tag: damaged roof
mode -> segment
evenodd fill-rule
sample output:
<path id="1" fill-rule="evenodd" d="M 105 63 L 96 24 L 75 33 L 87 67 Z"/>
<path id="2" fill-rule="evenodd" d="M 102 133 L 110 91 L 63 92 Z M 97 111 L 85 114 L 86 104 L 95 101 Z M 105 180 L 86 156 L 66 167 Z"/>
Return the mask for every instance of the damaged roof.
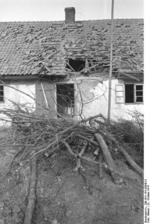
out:
<path id="1" fill-rule="evenodd" d="M 107 71 L 109 66 L 110 42 L 110 32 L 111 20 L 94 20 L 92 21 L 78 21 L 71 24 L 67 24 L 64 22 L 0 22 L 0 75 L 45 75 L 64 75 L 68 72 L 65 65 L 68 58 L 76 59 L 77 58 L 87 60 L 89 67 L 97 64 L 103 71 Z M 143 72 L 143 19 L 114 19 L 113 60 L 113 67 L 114 71 L 124 70 L 138 72 Z"/>

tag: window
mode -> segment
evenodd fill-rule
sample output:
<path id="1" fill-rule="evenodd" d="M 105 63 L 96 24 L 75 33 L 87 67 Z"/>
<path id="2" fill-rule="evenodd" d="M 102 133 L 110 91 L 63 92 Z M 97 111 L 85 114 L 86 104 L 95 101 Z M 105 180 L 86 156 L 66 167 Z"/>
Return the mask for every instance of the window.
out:
<path id="1" fill-rule="evenodd" d="M 4 86 L 2 85 L 0 85 L 0 102 L 4 102 Z"/>
<path id="2" fill-rule="evenodd" d="M 135 93 L 136 98 L 136 102 L 143 102 L 143 85 L 137 85 L 135 86 L 136 90 L 135 88 L 136 94 Z"/>
<path id="3" fill-rule="evenodd" d="M 143 84 L 125 84 L 125 103 L 142 103 L 143 101 Z"/>
<path id="4" fill-rule="evenodd" d="M 74 114 L 74 84 L 57 84 L 56 88 L 57 94 L 57 107 L 58 117 L 59 115 L 59 114 L 63 116 L 73 116 Z"/>

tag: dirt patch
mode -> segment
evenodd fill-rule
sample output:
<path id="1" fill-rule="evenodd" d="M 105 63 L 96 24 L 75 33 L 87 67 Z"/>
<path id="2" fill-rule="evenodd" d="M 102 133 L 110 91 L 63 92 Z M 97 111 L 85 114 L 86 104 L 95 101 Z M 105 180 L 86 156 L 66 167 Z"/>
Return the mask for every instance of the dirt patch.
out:
<path id="1" fill-rule="evenodd" d="M 103 174 L 103 179 L 99 179 L 97 167 L 83 162 L 83 165 L 86 169 L 80 173 L 73 171 L 75 163 L 71 156 L 67 156 L 63 153 L 49 159 L 44 157 L 39 158 L 38 165 L 38 180 L 36 192 L 37 198 L 33 221 L 34 224 L 116 224 L 141 224 L 143 221 L 143 187 L 141 178 L 124 163 L 120 160 L 116 161 L 118 170 L 126 176 L 123 183 L 119 185 L 113 183 L 110 176 L 105 171 Z M 0 223 L 11 224 L 23 223 L 25 209 L 29 182 L 29 167 L 27 166 L 19 170 L 17 168 L 6 176 L 1 175 L 0 182 Z M 3 149 L 1 147 L 1 162 L 0 171 L 2 175 L 8 168 L 9 164 L 14 154 L 13 150 Z"/>

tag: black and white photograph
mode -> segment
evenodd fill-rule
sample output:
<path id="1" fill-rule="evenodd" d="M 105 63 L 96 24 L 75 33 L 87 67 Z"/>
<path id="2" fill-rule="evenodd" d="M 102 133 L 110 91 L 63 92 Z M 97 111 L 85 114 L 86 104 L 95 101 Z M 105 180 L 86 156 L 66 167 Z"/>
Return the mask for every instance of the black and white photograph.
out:
<path id="1" fill-rule="evenodd" d="M 145 81 L 145 47 L 145 33 L 144 0 L 0 0 L 0 224 L 146 224 L 150 223 L 150 188 L 147 167 L 150 155 L 144 152 L 148 145 L 144 143 L 145 131 L 145 114 L 145 84 L 149 85 L 149 81 Z M 146 175 L 143 174 L 146 166 Z"/>

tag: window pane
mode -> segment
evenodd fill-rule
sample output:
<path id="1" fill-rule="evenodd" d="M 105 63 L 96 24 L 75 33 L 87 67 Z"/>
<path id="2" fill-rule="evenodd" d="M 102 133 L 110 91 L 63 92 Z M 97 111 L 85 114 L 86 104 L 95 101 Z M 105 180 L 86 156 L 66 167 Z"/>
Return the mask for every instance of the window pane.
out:
<path id="1" fill-rule="evenodd" d="M 141 91 L 136 91 L 136 96 L 143 96 L 143 92 Z"/>
<path id="2" fill-rule="evenodd" d="M 136 85 L 136 90 L 143 90 L 143 85 Z"/>
<path id="3" fill-rule="evenodd" d="M 116 92 L 116 97 L 123 97 L 124 95 L 124 93 L 122 92 Z"/>
<path id="4" fill-rule="evenodd" d="M 138 96 L 137 98 L 136 96 L 136 102 L 143 102 L 143 97 L 142 96 Z"/>
<path id="5" fill-rule="evenodd" d="M 125 102 L 128 103 L 134 103 L 134 85 L 132 84 L 126 84 L 125 87 Z"/>
<path id="6" fill-rule="evenodd" d="M 119 92 L 117 91 L 122 92 L 124 91 L 123 85 L 121 85 L 117 84 L 116 87 L 116 92 Z"/>

